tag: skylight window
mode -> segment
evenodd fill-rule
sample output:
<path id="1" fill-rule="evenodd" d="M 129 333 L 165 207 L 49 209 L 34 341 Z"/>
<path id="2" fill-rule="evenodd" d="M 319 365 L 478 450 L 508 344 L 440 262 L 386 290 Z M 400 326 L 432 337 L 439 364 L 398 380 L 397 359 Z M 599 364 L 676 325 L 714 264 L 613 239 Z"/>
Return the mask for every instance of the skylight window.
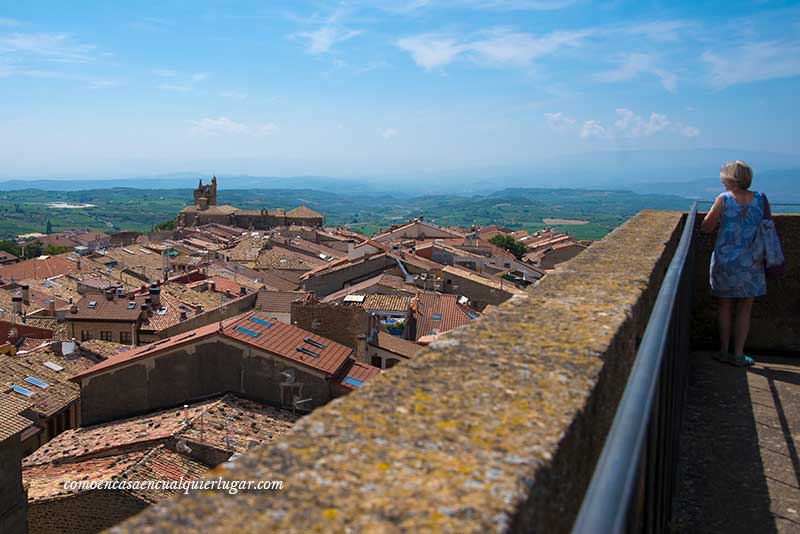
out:
<path id="1" fill-rule="evenodd" d="M 354 387 L 359 387 L 363 386 L 364 382 L 360 380 L 350 377 L 346 377 L 343 381 L 343 383 L 350 385 Z"/>
<path id="2" fill-rule="evenodd" d="M 59 372 L 64 370 L 64 367 L 53 362 L 50 361 L 46 361 L 42 364 L 46 367 L 54 371 Z"/>
<path id="3" fill-rule="evenodd" d="M 156 311 L 156 314 L 162 316 L 166 314 L 168 310 L 167 309 L 166 307 L 162 306 L 163 307 L 159 307 Z"/>
<path id="4" fill-rule="evenodd" d="M 479 316 L 476 314 L 472 312 L 467 312 L 468 317 L 471 319 L 477 319 Z"/>
<path id="5" fill-rule="evenodd" d="M 303 341 L 319 349 L 325 349 L 326 345 L 323 344 L 308 337 L 306 337 Z"/>
<path id="6" fill-rule="evenodd" d="M 432 315 L 432 319 L 435 320 L 441 320 L 442 318 L 442 317 L 441 313 L 433 313 Z"/>
<path id="7" fill-rule="evenodd" d="M 49 385 L 43 381 L 38 379 L 34 377 L 27 377 L 23 380 L 28 383 L 43 389 L 48 387 Z"/>
<path id="8" fill-rule="evenodd" d="M 97 301 L 90 301 L 88 305 L 88 308 L 91 309 L 96 309 L 97 305 Z"/>
<path id="9" fill-rule="evenodd" d="M 296 349 L 297 351 L 315 358 L 320 358 L 320 354 L 316 352 L 310 350 L 303 347 L 297 347 Z"/>
<path id="10" fill-rule="evenodd" d="M 273 323 L 256 317 L 250 317 L 249 320 L 254 323 L 270 328 L 275 325 Z"/>
<path id="11" fill-rule="evenodd" d="M 34 395 L 33 391 L 30 390 L 24 387 L 16 385 L 12 385 L 11 388 L 13 391 L 24 396 L 29 397 L 33 396 Z"/>
<path id="12" fill-rule="evenodd" d="M 255 338 L 260 336 L 260 334 L 254 331 L 240 326 L 235 326 L 234 330 L 247 335 Z"/>
<path id="13" fill-rule="evenodd" d="M 136 303 L 134 302 L 129 302 L 127 306 L 127 309 L 131 310 L 136 308 Z"/>

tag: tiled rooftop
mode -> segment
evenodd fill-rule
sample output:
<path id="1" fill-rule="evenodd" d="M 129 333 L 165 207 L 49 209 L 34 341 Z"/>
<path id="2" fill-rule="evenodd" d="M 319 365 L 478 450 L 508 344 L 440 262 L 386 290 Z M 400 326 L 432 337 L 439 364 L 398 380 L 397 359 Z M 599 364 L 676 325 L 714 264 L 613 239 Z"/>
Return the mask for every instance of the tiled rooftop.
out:
<path id="1" fill-rule="evenodd" d="M 7 282 L 12 280 L 33 279 L 39 280 L 65 274 L 71 273 L 77 271 L 77 264 L 66 259 L 71 253 L 54 256 L 42 256 L 38 258 L 27 260 L 14 264 L 0 266 L 0 279 Z"/>
<path id="2" fill-rule="evenodd" d="M 255 306 L 256 310 L 262 311 L 266 313 L 290 313 L 292 302 L 305 299 L 310 293 L 303 291 L 273 291 L 261 290 L 258 294 Z"/>
<path id="3" fill-rule="evenodd" d="M 388 332 L 378 331 L 374 345 L 384 350 L 409 358 L 416 356 L 416 355 L 425 348 L 415 343 L 390 334 Z"/>
<path id="4" fill-rule="evenodd" d="M 23 411 L 29 407 L 30 403 L 27 399 L 21 398 L 12 393 L 0 393 L 0 443 L 12 436 L 24 430 L 32 425 L 32 421 L 20 415 Z"/>
<path id="5" fill-rule="evenodd" d="M 442 333 L 467 324 L 480 316 L 478 313 L 458 303 L 456 295 L 443 294 L 430 292 L 422 292 L 418 295 L 414 313 L 416 321 L 416 338 Z"/>
<path id="6" fill-rule="evenodd" d="M 131 418 L 99 425 L 68 430 L 44 445 L 23 460 L 23 465 L 28 466 L 58 462 L 73 462 L 79 459 L 87 459 L 107 454 L 110 450 L 117 453 L 156 445 L 173 436 L 191 441 L 200 442 L 218 449 L 232 452 L 243 452 L 255 444 L 272 440 L 289 430 L 296 419 L 289 411 L 281 410 L 239 398 L 233 395 L 226 396 L 190 405 L 187 409 L 178 407 Z"/>

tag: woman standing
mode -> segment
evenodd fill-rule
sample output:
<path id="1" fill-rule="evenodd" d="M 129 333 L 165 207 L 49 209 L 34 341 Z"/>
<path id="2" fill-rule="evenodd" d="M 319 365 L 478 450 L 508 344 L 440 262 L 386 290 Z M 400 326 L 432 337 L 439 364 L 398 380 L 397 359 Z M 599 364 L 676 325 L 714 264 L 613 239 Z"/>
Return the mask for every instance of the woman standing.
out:
<path id="1" fill-rule="evenodd" d="M 712 295 L 719 299 L 719 327 L 721 350 L 715 358 L 720 361 L 743 367 L 753 365 L 753 358 L 744 354 L 744 347 L 749 331 L 753 299 L 766 294 L 766 284 L 763 253 L 755 244 L 759 226 L 766 213 L 767 199 L 763 194 L 749 190 L 752 180 L 752 169 L 741 160 L 722 165 L 720 172 L 720 180 L 726 191 L 718 196 L 701 224 L 701 230 L 710 233 L 719 228 L 710 268 L 710 282 Z M 729 354 L 732 325 L 732 313 L 735 304 L 736 310 L 736 319 L 734 331 L 734 354 L 732 358 Z"/>

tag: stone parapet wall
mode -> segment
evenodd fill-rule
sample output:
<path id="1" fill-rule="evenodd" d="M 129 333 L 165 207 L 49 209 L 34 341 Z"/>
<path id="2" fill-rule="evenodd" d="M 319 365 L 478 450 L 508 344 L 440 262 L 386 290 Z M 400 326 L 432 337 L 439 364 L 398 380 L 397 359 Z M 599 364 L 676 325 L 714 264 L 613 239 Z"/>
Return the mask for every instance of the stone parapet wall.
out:
<path id="1" fill-rule="evenodd" d="M 751 330 L 746 350 L 761 352 L 796 353 L 800 350 L 800 214 L 776 214 L 774 218 L 776 227 L 780 236 L 787 265 L 785 276 L 775 279 L 768 279 L 767 296 L 756 299 L 753 309 Z M 698 216 L 695 234 L 695 263 L 694 296 L 692 315 L 692 327 L 693 345 L 697 348 L 719 348 L 716 304 L 710 292 L 709 279 L 710 260 L 717 234 L 704 234 L 699 231 L 699 225 L 705 213 Z"/>
<path id="2" fill-rule="evenodd" d="M 607 433 L 653 303 L 678 240 L 684 215 L 677 212 L 642 212 L 534 286 L 472 324 L 450 332 L 417 357 L 377 376 L 361 389 L 318 410 L 303 419 L 279 442 L 249 451 L 225 476 L 232 479 L 283 479 L 284 490 L 241 493 L 233 497 L 219 492 L 187 495 L 156 506 L 111 531 L 121 533 L 202 532 L 569 532 Z"/>

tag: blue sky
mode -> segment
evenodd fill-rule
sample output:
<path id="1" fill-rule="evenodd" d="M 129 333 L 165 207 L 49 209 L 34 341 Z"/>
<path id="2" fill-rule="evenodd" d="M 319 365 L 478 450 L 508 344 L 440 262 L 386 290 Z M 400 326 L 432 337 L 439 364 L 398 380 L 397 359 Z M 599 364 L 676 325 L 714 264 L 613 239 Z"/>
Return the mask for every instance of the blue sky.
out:
<path id="1" fill-rule="evenodd" d="M 563 0 L 355 0 L 347 2 L 219 2 L 189 1 L 68 3 L 31 1 L 0 4 L 0 177 L 115 177 L 188 171 L 226 174 L 362 176 L 373 174 L 469 169 L 506 165 L 534 167 L 539 160 L 564 154 L 611 150 L 717 147 L 798 154 L 800 47 L 800 6 L 795 2 L 663 2 Z"/>

